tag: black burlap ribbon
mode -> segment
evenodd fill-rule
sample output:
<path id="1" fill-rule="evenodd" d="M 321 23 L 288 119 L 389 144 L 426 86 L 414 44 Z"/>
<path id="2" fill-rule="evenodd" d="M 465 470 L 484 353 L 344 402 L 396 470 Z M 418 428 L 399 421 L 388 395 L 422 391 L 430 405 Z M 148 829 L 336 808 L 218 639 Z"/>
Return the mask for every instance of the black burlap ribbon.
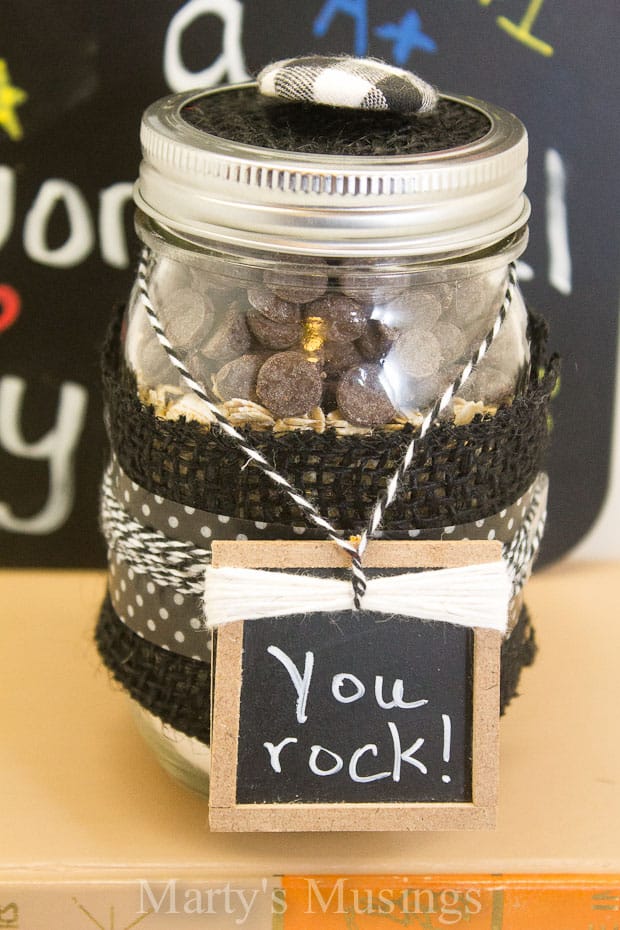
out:
<path id="1" fill-rule="evenodd" d="M 546 358 L 546 324 L 531 313 L 529 326 L 532 352 L 532 376 L 525 391 L 491 417 L 476 417 L 470 425 L 457 427 L 445 420 L 421 439 L 401 493 L 387 513 L 383 529 L 388 533 L 451 526 L 482 520 L 507 508 L 526 492 L 541 469 L 548 438 L 548 403 L 559 372 L 557 358 Z M 121 308 L 113 320 L 103 357 L 103 372 L 106 418 L 112 449 L 128 479 L 151 493 L 181 505 L 236 519 L 302 526 L 303 514 L 256 469 L 246 467 L 241 451 L 216 429 L 209 430 L 192 421 L 164 421 L 138 399 L 135 377 L 122 360 Z M 411 439 L 412 428 L 406 427 L 401 432 L 348 436 L 292 432 L 279 437 L 267 432 L 252 434 L 252 442 L 344 532 L 355 533 L 365 526 L 367 514 Z M 101 613 L 96 635 L 101 656 L 112 673 L 145 708 L 181 731 L 209 742 L 208 705 L 210 666 L 207 653 L 182 654 L 155 644 L 125 626 L 107 598 Z M 502 709 L 516 692 L 521 667 L 532 661 L 535 649 L 528 614 L 523 607 L 516 625 L 502 648 Z"/>

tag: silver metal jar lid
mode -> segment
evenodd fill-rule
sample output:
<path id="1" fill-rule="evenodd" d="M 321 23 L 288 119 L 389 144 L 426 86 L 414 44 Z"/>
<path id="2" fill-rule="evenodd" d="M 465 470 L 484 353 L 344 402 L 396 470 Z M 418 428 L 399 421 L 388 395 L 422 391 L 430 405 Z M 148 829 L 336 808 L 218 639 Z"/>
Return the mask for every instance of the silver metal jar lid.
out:
<path id="1" fill-rule="evenodd" d="M 444 98 L 481 111 L 489 120 L 489 131 L 474 142 L 444 150 L 413 155 L 359 156 L 312 154 L 274 150 L 227 140 L 192 126 L 182 115 L 184 108 L 200 99 L 253 85 L 236 85 L 213 90 L 172 95 L 154 103 L 144 113 L 141 129 L 143 159 L 134 191 L 135 203 L 145 214 L 182 237 L 205 239 L 240 246 L 300 254 L 352 256 L 375 256 L 463 254 L 482 249 L 511 235 L 526 223 L 531 208 L 524 194 L 527 159 L 527 134 L 521 122 L 506 110 L 469 97 L 451 96 Z"/>

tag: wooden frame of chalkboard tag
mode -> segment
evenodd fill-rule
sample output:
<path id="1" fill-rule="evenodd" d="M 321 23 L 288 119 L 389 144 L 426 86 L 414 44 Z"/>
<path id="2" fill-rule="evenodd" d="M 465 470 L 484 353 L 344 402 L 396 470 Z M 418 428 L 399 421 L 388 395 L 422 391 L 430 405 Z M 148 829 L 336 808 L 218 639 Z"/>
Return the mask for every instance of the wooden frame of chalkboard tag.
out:
<path id="1" fill-rule="evenodd" d="M 489 829 L 495 826 L 498 780 L 499 693 L 501 633 L 496 630 L 361 612 L 299 614 L 293 617 L 234 621 L 217 629 L 213 703 L 209 825 L 213 831 L 377 831 Z M 348 569 L 346 552 L 328 541 L 214 541 L 212 566 L 288 570 L 334 574 Z M 458 567 L 501 560 L 501 543 L 494 541 L 371 541 L 363 561 L 368 574 Z M 365 662 L 375 668 L 364 674 Z"/>

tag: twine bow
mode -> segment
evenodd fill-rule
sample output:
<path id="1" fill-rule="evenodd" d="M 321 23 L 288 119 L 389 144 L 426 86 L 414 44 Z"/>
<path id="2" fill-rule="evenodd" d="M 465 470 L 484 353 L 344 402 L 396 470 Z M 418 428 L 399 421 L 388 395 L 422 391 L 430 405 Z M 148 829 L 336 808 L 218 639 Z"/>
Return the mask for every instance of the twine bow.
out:
<path id="1" fill-rule="evenodd" d="M 418 571 L 367 579 L 363 602 L 365 610 L 390 615 L 449 623 L 461 626 L 492 629 L 505 633 L 512 587 L 506 562 L 501 559 L 497 561 L 454 568 Z M 297 618 L 303 614 L 321 612 L 331 613 L 354 609 L 354 597 L 350 581 L 304 574 L 231 567 L 215 567 L 211 565 L 205 569 L 204 605 L 208 628 L 213 628 L 237 621 L 277 617 Z"/>

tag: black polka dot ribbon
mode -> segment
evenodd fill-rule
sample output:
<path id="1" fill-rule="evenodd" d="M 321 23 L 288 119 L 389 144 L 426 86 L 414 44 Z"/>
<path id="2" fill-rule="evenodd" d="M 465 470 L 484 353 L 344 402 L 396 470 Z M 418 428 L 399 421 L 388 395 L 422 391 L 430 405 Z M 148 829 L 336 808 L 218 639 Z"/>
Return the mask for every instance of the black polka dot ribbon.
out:
<path id="1" fill-rule="evenodd" d="M 214 539 L 269 539 L 324 538 L 317 528 L 266 523 L 202 511 L 153 494 L 132 481 L 114 458 L 106 472 L 102 498 L 102 523 L 109 550 L 109 589 L 115 612 L 123 622 L 138 635 L 167 650 L 209 663 L 211 643 L 203 615 L 204 568 L 210 559 L 210 542 Z M 378 539 L 497 539 L 504 543 L 504 554 L 513 575 L 513 594 L 517 594 L 528 576 L 542 535 L 547 493 L 547 476 L 541 473 L 529 489 L 515 502 L 498 513 L 466 524 L 400 532 L 378 532 Z"/>

